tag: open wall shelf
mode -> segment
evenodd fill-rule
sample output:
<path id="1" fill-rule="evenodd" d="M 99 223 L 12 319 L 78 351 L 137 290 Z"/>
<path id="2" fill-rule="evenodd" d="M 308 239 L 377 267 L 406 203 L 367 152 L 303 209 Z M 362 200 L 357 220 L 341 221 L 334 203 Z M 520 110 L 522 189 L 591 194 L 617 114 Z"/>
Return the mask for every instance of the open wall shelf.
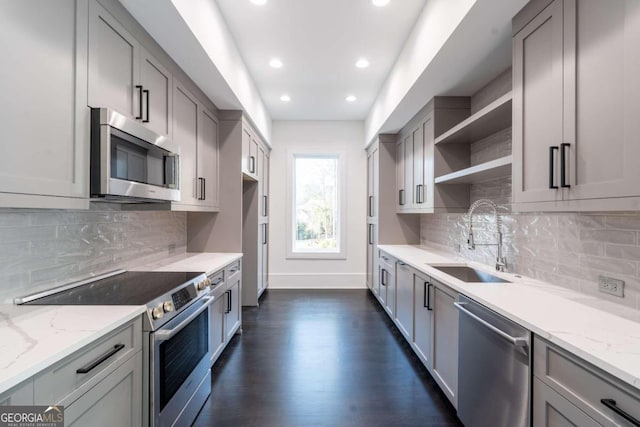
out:
<path id="1" fill-rule="evenodd" d="M 512 155 L 511 155 L 477 165 L 457 171 L 441 176 L 435 178 L 435 184 L 473 184 L 511 175 Z"/>
<path id="2" fill-rule="evenodd" d="M 435 139 L 435 144 L 468 144 L 480 140 L 512 125 L 512 92 L 510 91 L 452 128 Z"/>

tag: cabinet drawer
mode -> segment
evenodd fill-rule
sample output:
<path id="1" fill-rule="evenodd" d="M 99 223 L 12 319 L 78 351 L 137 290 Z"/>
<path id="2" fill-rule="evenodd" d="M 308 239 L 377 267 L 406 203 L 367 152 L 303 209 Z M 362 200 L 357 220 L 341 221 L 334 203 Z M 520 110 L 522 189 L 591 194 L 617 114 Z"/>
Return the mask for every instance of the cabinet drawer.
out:
<path id="1" fill-rule="evenodd" d="M 588 427 L 599 427 L 599 424 L 559 394 L 537 378 L 534 378 L 533 385 L 533 402 L 532 427 L 569 427 L 573 426 Z"/>
<path id="2" fill-rule="evenodd" d="M 613 425 L 629 426 L 633 425 L 600 401 L 604 399 L 612 399 L 618 408 L 635 418 L 640 420 L 640 393 L 606 373 L 556 346 L 536 336 L 534 340 L 534 375 L 539 378 L 572 403 L 598 422 L 605 425 Z"/>
<path id="3" fill-rule="evenodd" d="M 36 404 L 52 404 L 69 405 L 94 386 L 134 354 L 142 349 L 142 323 L 140 317 L 95 342 L 88 345 L 37 376 L 34 383 L 34 395 Z"/>
<path id="4" fill-rule="evenodd" d="M 396 262 L 395 258 L 384 252 L 380 251 L 379 254 L 379 265 L 389 271 L 394 272 L 395 270 L 395 264 Z"/>
<path id="5" fill-rule="evenodd" d="M 241 273 L 241 260 L 237 260 L 225 268 L 225 275 L 227 282 L 232 282 L 235 278 L 234 276 Z"/>

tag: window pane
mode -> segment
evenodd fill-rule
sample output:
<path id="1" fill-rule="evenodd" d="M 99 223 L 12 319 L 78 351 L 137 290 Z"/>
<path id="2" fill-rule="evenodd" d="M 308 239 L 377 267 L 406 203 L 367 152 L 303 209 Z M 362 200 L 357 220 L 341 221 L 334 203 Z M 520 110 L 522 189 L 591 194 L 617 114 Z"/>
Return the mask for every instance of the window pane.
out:
<path id="1" fill-rule="evenodd" d="M 312 157 L 296 156 L 294 162 L 295 192 L 294 197 L 293 252 L 340 252 L 339 244 L 338 203 L 338 157 Z"/>

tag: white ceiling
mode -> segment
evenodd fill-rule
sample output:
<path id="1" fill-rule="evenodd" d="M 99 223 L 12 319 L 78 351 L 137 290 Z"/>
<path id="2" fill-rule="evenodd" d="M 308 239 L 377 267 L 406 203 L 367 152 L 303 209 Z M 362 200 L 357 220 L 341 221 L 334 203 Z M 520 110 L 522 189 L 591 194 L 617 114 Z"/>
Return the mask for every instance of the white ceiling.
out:
<path id="1" fill-rule="evenodd" d="M 364 120 L 424 5 L 427 0 L 393 0 L 385 7 L 374 7 L 369 0 L 269 0 L 265 5 L 257 6 L 249 0 L 215 0 L 269 111 L 274 120 Z M 367 69 L 355 68 L 355 61 L 365 56 L 371 64 Z M 269 60 L 275 57 L 280 58 L 285 65 L 279 69 L 270 68 Z M 350 94 L 357 96 L 357 102 L 349 103 L 345 99 Z M 292 100 L 287 103 L 280 100 L 282 94 L 288 94 Z"/>

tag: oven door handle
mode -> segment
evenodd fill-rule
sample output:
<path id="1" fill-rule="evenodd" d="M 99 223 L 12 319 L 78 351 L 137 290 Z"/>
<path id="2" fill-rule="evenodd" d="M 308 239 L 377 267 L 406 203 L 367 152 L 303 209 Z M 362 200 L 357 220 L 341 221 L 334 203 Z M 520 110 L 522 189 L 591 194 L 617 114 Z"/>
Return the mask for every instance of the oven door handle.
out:
<path id="1" fill-rule="evenodd" d="M 195 312 L 189 316 L 174 328 L 166 330 L 161 330 L 157 331 L 154 335 L 154 341 L 164 341 L 168 340 L 172 338 L 183 329 L 192 321 L 211 305 L 215 298 L 210 296 L 206 296 L 201 299 L 204 301 L 204 305 Z"/>

